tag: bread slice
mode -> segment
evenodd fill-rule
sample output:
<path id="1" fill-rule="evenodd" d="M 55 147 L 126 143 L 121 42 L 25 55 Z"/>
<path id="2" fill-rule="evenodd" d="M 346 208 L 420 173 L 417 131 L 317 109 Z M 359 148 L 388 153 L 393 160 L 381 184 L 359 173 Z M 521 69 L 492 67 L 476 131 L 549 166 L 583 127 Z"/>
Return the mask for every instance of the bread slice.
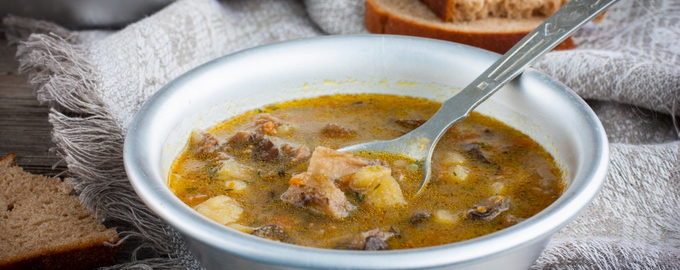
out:
<path id="1" fill-rule="evenodd" d="M 370 32 L 377 33 L 407 35 L 434 38 L 466 44 L 500 53 L 504 53 L 542 22 L 546 17 L 534 16 L 528 18 L 520 19 L 489 17 L 479 20 L 456 22 L 444 22 L 424 4 L 415 0 L 365 0 L 365 26 Z M 570 37 L 557 47 L 557 49 L 567 49 L 575 47 Z"/>
<path id="2" fill-rule="evenodd" d="M 567 2 L 567 0 L 488 0 L 484 1 L 476 0 L 420 0 L 444 21 L 451 22 L 479 20 L 494 17 L 516 19 L 525 19 L 533 17 L 541 17 L 546 18 L 551 15 Z"/>
<path id="3" fill-rule="evenodd" d="M 108 229 L 98 222 L 92 213 L 87 210 L 72 193 L 71 187 L 57 178 L 50 178 L 25 172 L 14 163 L 14 154 L 0 158 L 0 269 L 89 269 L 114 263 L 115 248 L 104 244 L 116 240 L 116 233 L 114 229 Z"/>

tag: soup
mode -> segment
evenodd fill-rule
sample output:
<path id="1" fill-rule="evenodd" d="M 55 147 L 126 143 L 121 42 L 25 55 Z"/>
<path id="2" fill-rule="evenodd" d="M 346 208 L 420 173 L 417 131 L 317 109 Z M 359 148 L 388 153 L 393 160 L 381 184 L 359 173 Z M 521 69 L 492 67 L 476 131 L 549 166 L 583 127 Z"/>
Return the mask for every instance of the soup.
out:
<path id="1" fill-rule="evenodd" d="M 324 248 L 370 250 L 416 248 L 456 242 L 491 233 L 513 225 L 536 214 L 556 200 L 564 190 L 561 172 L 548 152 L 526 135 L 492 118 L 476 113 L 454 125 L 439 142 L 433 155 L 433 178 L 423 191 L 416 195 L 422 176 L 422 163 L 403 156 L 385 153 L 342 153 L 332 149 L 368 141 L 396 138 L 417 127 L 434 114 L 441 104 L 421 98 L 373 94 L 325 96 L 284 102 L 247 112 L 217 125 L 206 131 L 194 131 L 185 149 L 173 163 L 168 181 L 170 188 L 182 201 L 210 219 L 235 229 L 261 237 L 293 244 Z"/>

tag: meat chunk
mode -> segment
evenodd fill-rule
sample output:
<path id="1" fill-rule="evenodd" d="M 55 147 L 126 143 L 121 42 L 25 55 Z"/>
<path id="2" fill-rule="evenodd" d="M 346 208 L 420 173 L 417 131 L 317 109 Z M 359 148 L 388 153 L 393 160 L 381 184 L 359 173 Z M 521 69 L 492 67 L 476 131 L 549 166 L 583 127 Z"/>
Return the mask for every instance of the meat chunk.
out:
<path id="1" fill-rule="evenodd" d="M 390 231 L 383 231 L 377 228 L 372 230 L 362 232 L 355 236 L 350 242 L 347 246 L 348 249 L 365 250 L 385 250 L 389 249 L 389 245 L 385 242 L 393 237 L 398 236 L 397 232 L 392 230 Z"/>
<path id="2" fill-rule="evenodd" d="M 321 134 L 325 136 L 325 137 L 334 138 L 350 138 L 356 136 L 356 131 L 352 129 L 341 126 L 336 124 L 330 123 L 331 124 L 327 124 L 321 131 Z"/>
<path id="3" fill-rule="evenodd" d="M 284 230 L 279 226 L 274 224 L 275 225 L 268 225 L 260 227 L 252 231 L 251 234 L 260 237 L 265 238 L 276 241 L 285 242 L 287 241 L 288 237 L 288 236 Z"/>
<path id="4" fill-rule="evenodd" d="M 250 137 L 251 142 L 253 147 L 252 153 L 252 157 L 254 160 L 265 161 L 270 161 L 275 160 L 279 158 L 280 154 L 279 148 L 268 138 L 264 136 L 257 133 L 252 133 Z"/>
<path id="5" fill-rule="evenodd" d="M 283 144 L 280 148 L 282 156 L 287 163 L 294 164 L 301 162 L 309 158 L 311 154 L 309 149 L 307 146 L 301 145 L 297 146 L 289 144 Z"/>
<path id="6" fill-rule="evenodd" d="M 340 152 L 326 147 L 317 146 L 312 154 L 309 164 L 308 171 L 312 174 L 320 174 L 325 176 L 330 179 L 335 180 L 347 175 L 353 174 L 363 167 L 369 165 L 369 161 L 360 157 L 356 157 L 349 153 Z"/>
<path id="7" fill-rule="evenodd" d="M 289 182 L 289 187 L 281 196 L 282 201 L 286 202 L 293 205 L 307 209 L 315 213 L 324 214 L 337 219 L 341 219 L 349 216 L 350 212 L 357 208 L 347 200 L 345 195 L 334 183 L 334 182 L 323 174 L 313 174 L 309 172 L 294 175 Z"/>
<path id="8" fill-rule="evenodd" d="M 428 120 L 420 119 L 396 119 L 395 122 L 396 123 L 401 126 L 406 128 L 413 129 L 417 128 L 418 127 L 427 121 Z"/>
<path id="9" fill-rule="evenodd" d="M 278 161 L 289 163 L 296 163 L 304 160 L 309 157 L 309 149 L 303 145 L 296 145 L 292 143 L 285 143 L 274 139 L 256 132 L 239 131 L 228 140 L 227 145 L 228 149 L 238 155 L 246 156 L 249 155 L 253 160 L 269 162 Z"/>
<path id="10" fill-rule="evenodd" d="M 266 113 L 260 113 L 254 117 L 254 125 L 246 129 L 255 132 L 265 135 L 274 136 L 283 136 L 290 135 L 294 128 L 292 124 L 274 116 L 270 114 Z"/>
<path id="11" fill-rule="evenodd" d="M 250 140 L 251 132 L 241 131 L 229 138 L 228 142 L 227 140 L 227 145 L 234 148 L 242 148 L 247 146 L 250 142 Z"/>
<path id="12" fill-rule="evenodd" d="M 509 199 L 507 197 L 499 195 L 495 195 L 497 196 L 492 196 L 479 202 L 471 208 L 467 210 L 466 215 L 468 218 L 476 220 L 483 220 L 488 221 L 492 220 L 496 217 L 501 213 L 508 210 L 510 205 Z"/>
<path id="13" fill-rule="evenodd" d="M 208 155 L 214 153 L 218 151 L 220 147 L 220 143 L 216 137 L 210 133 L 198 131 L 193 131 L 190 136 L 189 148 L 194 154 L 199 155 Z"/>
<path id="14" fill-rule="evenodd" d="M 390 174 L 391 171 L 387 168 L 375 165 L 369 167 L 369 160 L 333 150 L 329 148 L 318 146 L 312 154 L 307 172 L 293 176 L 290 180 L 288 190 L 281 196 L 282 200 L 294 205 L 307 208 L 313 212 L 325 214 L 335 218 L 345 218 L 355 207 L 347 199 L 344 193 L 335 185 L 335 181 L 343 177 L 355 174 L 360 176 L 358 180 L 351 177 L 344 178 L 350 180 L 349 186 L 354 190 L 366 195 L 366 203 L 379 207 L 393 206 L 406 203 L 398 184 Z"/>
<path id="15" fill-rule="evenodd" d="M 278 132 L 277 128 L 282 125 L 282 120 L 271 115 L 267 113 L 263 113 L 256 115 L 254 119 L 255 123 L 255 127 L 257 132 L 268 135 L 274 135 Z"/>
<path id="16" fill-rule="evenodd" d="M 242 131 L 238 132 L 228 139 L 225 145 L 225 149 L 231 153 L 237 156 L 250 156 L 252 153 L 252 148 L 251 132 Z"/>

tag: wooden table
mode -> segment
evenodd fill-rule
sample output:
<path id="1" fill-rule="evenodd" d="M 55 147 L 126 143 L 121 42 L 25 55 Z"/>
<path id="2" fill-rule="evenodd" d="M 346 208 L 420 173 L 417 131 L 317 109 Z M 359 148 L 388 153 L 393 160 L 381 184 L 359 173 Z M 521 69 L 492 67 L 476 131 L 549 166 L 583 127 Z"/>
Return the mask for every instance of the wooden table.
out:
<path id="1" fill-rule="evenodd" d="M 48 106 L 39 104 L 35 97 L 32 87 L 28 85 L 26 76 L 17 74 L 18 63 L 15 59 L 16 47 L 8 45 L 0 28 L 0 68 L 0 157 L 11 152 L 16 154 L 18 164 L 27 171 L 50 176 L 58 175 L 66 170 L 65 165 L 54 152 L 50 152 L 50 148 L 55 146 L 51 139 L 51 125 L 48 121 Z"/>

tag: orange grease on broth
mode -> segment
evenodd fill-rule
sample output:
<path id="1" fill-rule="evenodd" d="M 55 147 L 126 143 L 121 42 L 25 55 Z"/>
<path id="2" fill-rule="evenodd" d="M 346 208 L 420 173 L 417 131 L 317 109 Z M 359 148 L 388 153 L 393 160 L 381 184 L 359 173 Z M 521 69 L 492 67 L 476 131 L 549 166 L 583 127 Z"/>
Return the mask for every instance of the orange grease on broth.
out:
<path id="1" fill-rule="evenodd" d="M 348 218 L 337 220 L 287 204 L 278 198 L 287 188 L 291 175 L 305 171 L 307 163 L 285 169 L 285 174 L 271 173 L 282 170 L 274 165 L 241 159 L 247 165 L 258 169 L 259 173 L 248 181 L 247 189 L 240 194 L 224 188 L 224 182 L 211 180 L 205 168 L 207 162 L 194 158 L 186 148 L 174 162 L 169 178 L 169 187 L 183 202 L 192 207 L 214 196 L 227 195 L 239 202 L 245 211 L 236 223 L 252 227 L 276 224 L 283 228 L 293 244 L 325 248 L 335 248 L 340 240 L 361 232 L 377 228 L 385 229 L 395 225 L 400 231 L 402 236 L 387 241 L 391 249 L 416 248 L 456 242 L 484 235 L 511 226 L 500 216 L 490 221 L 466 219 L 463 213 L 479 201 L 494 195 L 493 185 L 497 182 L 504 185 L 503 195 L 510 198 L 510 208 L 506 213 L 518 218 L 531 217 L 555 201 L 564 190 L 561 173 L 550 154 L 526 135 L 492 118 L 473 112 L 468 118 L 458 123 L 442 138 L 434 154 L 434 178 L 420 196 L 414 196 L 422 174 L 412 165 L 407 169 L 395 169 L 395 161 L 407 159 L 389 155 L 361 156 L 387 161 L 393 171 L 405 175 L 399 183 L 408 205 L 384 209 L 372 208 L 350 198 L 358 207 Z M 253 117 L 260 113 L 268 113 L 292 125 L 292 132 L 280 138 L 286 141 L 306 145 L 311 149 L 317 146 L 337 148 L 362 142 L 394 138 L 406 133 L 409 129 L 394 123 L 395 119 L 427 119 L 440 107 L 440 103 L 420 98 L 373 94 L 327 96 L 283 102 L 245 113 L 215 126 L 208 131 L 224 142 L 236 132 L 251 124 Z M 463 145 L 471 142 L 478 143 L 485 152 L 489 153 L 489 159 L 498 164 L 497 168 L 473 160 L 465 163 L 470 172 L 466 181 L 457 182 L 448 181 L 439 176 L 450 169 L 441 162 L 447 152 L 455 151 L 464 154 Z M 409 224 L 412 214 L 423 211 L 431 213 L 441 209 L 451 211 L 458 221 L 448 225 L 432 219 L 417 225 Z M 333 139 L 322 136 L 320 130 L 330 122 L 355 130 L 357 135 L 349 139 L 341 138 Z"/>

